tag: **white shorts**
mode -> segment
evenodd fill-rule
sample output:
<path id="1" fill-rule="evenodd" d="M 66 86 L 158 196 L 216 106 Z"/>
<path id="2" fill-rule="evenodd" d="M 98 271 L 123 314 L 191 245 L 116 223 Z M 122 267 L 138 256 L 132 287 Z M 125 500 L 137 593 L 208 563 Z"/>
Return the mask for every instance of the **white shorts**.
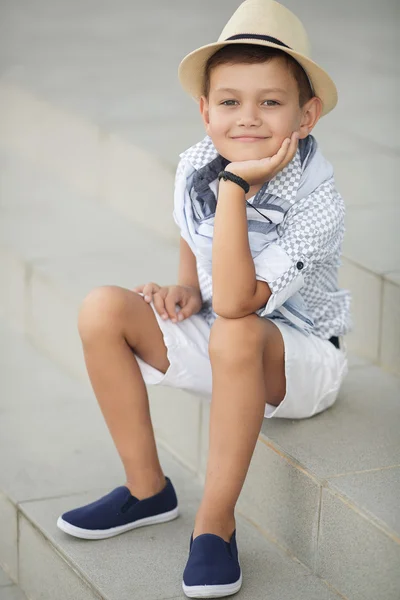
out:
<path id="1" fill-rule="evenodd" d="M 286 394 L 278 407 L 265 403 L 265 418 L 277 417 L 292 419 L 308 418 L 330 407 L 335 401 L 348 368 L 346 351 L 337 349 L 331 342 L 313 335 L 307 336 L 282 321 L 273 320 L 280 330 L 284 340 L 285 356 Z M 146 385 L 161 385 L 184 389 L 211 399 L 212 387 L 212 373 L 208 350 L 209 337 L 211 329 L 203 317 L 197 314 L 190 317 L 181 322 L 174 323 L 169 319 L 165 321 L 159 316 L 152 302 L 150 302 L 163 335 L 170 365 L 165 374 L 146 363 L 135 354 Z"/>

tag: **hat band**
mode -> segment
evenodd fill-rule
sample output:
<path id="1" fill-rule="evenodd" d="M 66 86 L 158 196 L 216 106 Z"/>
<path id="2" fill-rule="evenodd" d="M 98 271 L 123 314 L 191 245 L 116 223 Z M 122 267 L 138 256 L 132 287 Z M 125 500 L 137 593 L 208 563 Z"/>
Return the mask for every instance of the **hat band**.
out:
<path id="1" fill-rule="evenodd" d="M 273 37 L 260 34 L 236 34 L 226 39 L 225 41 L 233 40 L 238 39 L 258 39 L 271 42 L 272 43 L 283 46 L 292 50 L 292 48 L 279 40 Z"/>

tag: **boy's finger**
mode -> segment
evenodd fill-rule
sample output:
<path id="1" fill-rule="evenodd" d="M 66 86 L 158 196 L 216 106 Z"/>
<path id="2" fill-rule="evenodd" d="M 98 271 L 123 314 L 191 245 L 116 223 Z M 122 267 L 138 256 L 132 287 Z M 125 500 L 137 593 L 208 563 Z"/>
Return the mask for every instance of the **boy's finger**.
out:
<path id="1" fill-rule="evenodd" d="M 290 138 L 286 138 L 275 156 L 271 160 L 272 165 L 274 168 L 272 176 L 274 176 L 288 165 L 294 157 L 296 153 L 297 149 L 298 141 L 298 135 L 295 131 Z"/>
<path id="2" fill-rule="evenodd" d="M 143 286 L 143 293 L 145 301 L 150 302 L 153 298 L 153 289 L 151 284 L 147 284 Z"/>
<path id="3" fill-rule="evenodd" d="M 156 310 L 159 315 L 163 318 L 163 314 L 164 315 L 168 316 L 165 309 L 163 297 L 160 294 L 156 292 L 153 296 L 153 303 Z"/>
<path id="4" fill-rule="evenodd" d="M 176 306 L 182 299 L 180 295 L 175 293 L 170 293 L 166 296 L 165 301 L 165 309 L 168 314 L 169 318 L 174 322 L 178 321 L 177 316 L 177 308 Z"/>
<path id="5" fill-rule="evenodd" d="M 176 316 L 178 322 L 181 322 L 189 317 L 193 314 L 193 312 L 190 308 L 186 307 L 183 309 L 179 310 Z"/>
<path id="6" fill-rule="evenodd" d="M 294 156 L 297 150 L 298 138 L 298 132 L 293 132 L 290 137 L 285 139 L 282 145 L 280 150 L 277 154 L 282 150 L 281 157 L 283 157 L 283 161 L 287 161 L 290 162 Z"/>
<path id="7" fill-rule="evenodd" d="M 143 293 L 144 288 L 146 284 L 145 284 L 138 286 L 132 289 L 132 291 L 139 293 Z"/>
<path id="8" fill-rule="evenodd" d="M 149 283 L 144 285 L 143 288 L 143 292 L 145 301 L 149 302 L 153 300 L 153 296 L 160 288 L 161 287 L 152 282 Z"/>
<path id="9" fill-rule="evenodd" d="M 286 138 L 282 143 L 281 147 L 279 149 L 275 155 L 271 157 L 270 161 L 270 165 L 275 169 L 281 170 L 281 165 L 282 165 L 289 150 L 290 146 L 290 139 Z"/>
<path id="10" fill-rule="evenodd" d="M 183 307 L 177 314 L 178 321 L 180 322 L 194 314 L 195 299 L 191 297 L 190 297 L 186 304 Z"/>
<path id="11" fill-rule="evenodd" d="M 149 289 L 148 284 L 144 284 L 133 288 L 133 291 L 139 294 L 142 294 L 143 298 L 147 301 L 149 301 L 152 299 L 152 295 L 150 291 L 149 293 Z"/>

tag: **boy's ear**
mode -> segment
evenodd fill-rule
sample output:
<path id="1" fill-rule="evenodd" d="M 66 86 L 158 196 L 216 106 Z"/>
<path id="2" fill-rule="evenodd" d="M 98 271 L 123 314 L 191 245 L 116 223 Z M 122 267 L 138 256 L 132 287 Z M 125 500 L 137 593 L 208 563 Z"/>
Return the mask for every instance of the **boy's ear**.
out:
<path id="1" fill-rule="evenodd" d="M 206 97 L 204 96 L 200 96 L 199 107 L 200 111 L 205 127 L 207 134 L 209 131 L 209 103 Z"/>
<path id="2" fill-rule="evenodd" d="M 300 126 L 298 130 L 300 139 L 306 138 L 311 132 L 320 118 L 322 111 L 322 102 L 319 97 L 314 96 L 303 106 Z"/>

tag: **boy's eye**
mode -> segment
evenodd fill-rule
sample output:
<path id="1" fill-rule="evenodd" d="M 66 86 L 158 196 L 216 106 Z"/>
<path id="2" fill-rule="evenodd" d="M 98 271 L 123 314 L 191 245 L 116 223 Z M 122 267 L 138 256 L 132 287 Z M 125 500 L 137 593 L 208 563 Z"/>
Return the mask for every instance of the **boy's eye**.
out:
<path id="1" fill-rule="evenodd" d="M 225 100 L 227 101 L 222 101 L 221 104 L 227 106 L 233 106 L 233 105 L 238 102 L 235 100 Z M 278 105 L 280 104 L 276 101 L 272 100 L 266 100 L 262 103 L 266 104 L 266 102 L 268 106 L 273 106 Z"/>

